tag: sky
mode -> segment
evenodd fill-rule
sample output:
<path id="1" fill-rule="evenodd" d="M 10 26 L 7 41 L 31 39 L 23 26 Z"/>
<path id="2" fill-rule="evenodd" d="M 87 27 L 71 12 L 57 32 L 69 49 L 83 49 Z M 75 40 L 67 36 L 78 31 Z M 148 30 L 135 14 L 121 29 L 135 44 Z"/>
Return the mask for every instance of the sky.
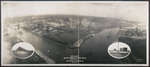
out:
<path id="1" fill-rule="evenodd" d="M 23 16 L 36 15 L 59 14 L 74 15 L 78 15 L 91 16 L 106 17 L 121 18 L 127 20 L 140 22 L 146 24 L 144 23 L 148 22 L 148 2 L 130 2 L 117 2 L 119 1 L 113 2 L 64 2 L 37 2 L 39 1 L 35 2 L 32 1 L 28 2 L 24 1 L 20 2 L 11 1 L 7 1 L 2 3 L 2 17 L 5 18 L 10 17 Z"/>

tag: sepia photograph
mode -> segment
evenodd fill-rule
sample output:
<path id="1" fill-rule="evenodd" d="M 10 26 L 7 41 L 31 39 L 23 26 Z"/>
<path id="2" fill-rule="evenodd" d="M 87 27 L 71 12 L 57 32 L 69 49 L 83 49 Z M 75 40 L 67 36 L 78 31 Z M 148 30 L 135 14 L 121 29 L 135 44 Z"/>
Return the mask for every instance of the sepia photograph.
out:
<path id="1" fill-rule="evenodd" d="M 149 21 L 148 17 L 149 13 L 149 5 L 148 1 L 106 1 L 49 1 L 2 1 L 1 8 L 1 65 L 4 66 L 148 66 L 149 60 Z"/>

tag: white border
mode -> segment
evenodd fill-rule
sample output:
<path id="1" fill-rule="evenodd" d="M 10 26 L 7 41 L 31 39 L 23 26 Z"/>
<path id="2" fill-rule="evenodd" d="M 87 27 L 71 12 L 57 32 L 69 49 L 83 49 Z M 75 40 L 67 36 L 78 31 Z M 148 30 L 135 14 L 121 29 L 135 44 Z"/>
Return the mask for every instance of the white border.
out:
<path id="1" fill-rule="evenodd" d="M 1 65 L 4 66 L 149 66 L 149 26 L 148 28 L 149 24 L 149 14 L 148 12 L 148 16 L 147 20 L 148 18 L 147 31 L 147 63 L 145 64 L 3 64 L 2 59 L 3 61 L 2 55 L 1 56 Z M 11 2 L 12 3 L 17 3 L 15 2 L 20 3 L 34 3 L 32 2 L 37 3 L 139 3 L 143 2 L 148 3 L 148 7 L 149 6 L 149 2 L 147 1 L 0 1 L 2 2 L 1 5 L 1 10 L 2 10 L 3 5 L 3 3 L 7 3 Z M 4 11 L 1 11 L 1 27 L 1 31 L 2 33 L 3 31 L 2 27 L 3 29 L 3 25 L 2 22 L 3 24 L 3 19 L 5 18 L 2 17 L 3 15 L 2 16 L 3 12 Z M 2 44 L 3 37 L 2 36 L 4 34 L 1 33 L 1 44 Z M 4 54 L 2 53 L 3 51 L 2 50 L 3 48 L 1 48 L 1 54 Z M 2 47 L 2 45 L 0 46 Z M 149 10 L 148 11 L 149 13 Z"/>

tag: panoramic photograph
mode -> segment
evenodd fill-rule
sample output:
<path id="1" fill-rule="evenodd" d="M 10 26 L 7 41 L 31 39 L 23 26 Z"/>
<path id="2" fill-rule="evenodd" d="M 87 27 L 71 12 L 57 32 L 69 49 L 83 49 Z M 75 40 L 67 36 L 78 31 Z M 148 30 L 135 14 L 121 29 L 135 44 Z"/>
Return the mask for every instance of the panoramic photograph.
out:
<path id="1" fill-rule="evenodd" d="M 76 65 L 89 65 L 91 64 L 100 66 L 109 64 L 114 65 L 126 65 L 130 64 L 135 65 L 147 65 L 148 61 L 148 30 L 148 2 L 38 2 L 26 1 L 20 2 L 14 1 L 16 2 L 12 2 L 6 1 L 8 2 L 2 2 L 2 11 L 1 28 L 2 32 L 1 37 L 2 37 L 1 42 L 1 65 L 15 65 L 13 66 L 22 65 L 35 65 L 33 64 L 42 65 L 48 65 L 48 66 L 60 64 L 61 65 L 67 64 Z"/>

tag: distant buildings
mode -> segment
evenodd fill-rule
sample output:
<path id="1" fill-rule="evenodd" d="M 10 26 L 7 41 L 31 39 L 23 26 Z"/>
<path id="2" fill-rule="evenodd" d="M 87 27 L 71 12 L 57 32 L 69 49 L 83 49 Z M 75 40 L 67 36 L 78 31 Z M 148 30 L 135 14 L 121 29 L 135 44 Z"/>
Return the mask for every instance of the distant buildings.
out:
<path id="1" fill-rule="evenodd" d="M 125 47 L 119 49 L 121 50 L 119 51 L 126 52 L 129 50 Z"/>

